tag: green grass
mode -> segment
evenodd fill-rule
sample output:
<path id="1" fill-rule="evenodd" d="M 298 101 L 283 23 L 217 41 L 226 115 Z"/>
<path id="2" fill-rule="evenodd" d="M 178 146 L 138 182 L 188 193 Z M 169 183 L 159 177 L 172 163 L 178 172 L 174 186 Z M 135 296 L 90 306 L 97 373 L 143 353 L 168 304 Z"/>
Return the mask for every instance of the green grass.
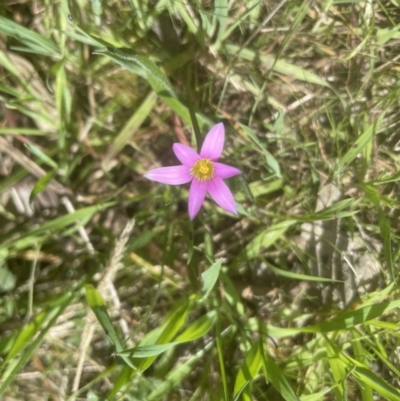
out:
<path id="1" fill-rule="evenodd" d="M 0 399 L 4 400 L 188 400 L 237 401 L 400 400 L 399 340 L 399 171 L 399 54 L 399 1 L 227 1 L 135 0 L 114 2 L 61 0 L 28 2 L 5 1 L 0 14 Z M 190 143 L 195 150 L 210 127 L 222 120 L 227 128 L 223 161 L 242 169 L 241 178 L 227 180 L 238 204 L 238 216 L 229 215 L 208 198 L 194 222 L 187 215 L 187 186 L 171 187 L 147 180 L 143 175 L 153 168 L 178 164 L 172 152 L 173 142 Z"/>

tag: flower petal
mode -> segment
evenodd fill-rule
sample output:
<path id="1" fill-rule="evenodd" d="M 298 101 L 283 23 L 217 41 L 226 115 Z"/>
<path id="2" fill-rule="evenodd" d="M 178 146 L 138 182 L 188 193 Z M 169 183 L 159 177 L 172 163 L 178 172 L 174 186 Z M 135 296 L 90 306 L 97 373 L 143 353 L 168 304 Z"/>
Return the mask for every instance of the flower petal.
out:
<path id="1" fill-rule="evenodd" d="M 175 166 L 158 168 L 151 171 L 144 175 L 148 179 L 162 183 L 172 185 L 178 185 L 190 182 L 192 178 L 189 167 L 181 165 L 183 166 Z"/>
<path id="2" fill-rule="evenodd" d="M 213 162 L 214 170 L 215 177 L 224 179 L 232 177 L 236 175 L 241 174 L 240 170 L 234 167 L 224 164 L 216 162 Z"/>
<path id="3" fill-rule="evenodd" d="M 183 165 L 187 166 L 192 167 L 194 163 L 200 159 L 200 156 L 191 148 L 189 146 L 178 143 L 174 143 L 173 146 L 173 150 L 176 156 Z"/>
<path id="4" fill-rule="evenodd" d="M 215 202 L 225 210 L 233 214 L 237 214 L 235 201 L 231 192 L 227 185 L 223 182 L 221 178 L 215 178 L 208 182 L 208 191 Z"/>
<path id="5" fill-rule="evenodd" d="M 197 214 L 201 207 L 204 201 L 206 194 L 209 182 L 205 181 L 201 182 L 194 178 L 190 187 L 189 193 L 188 204 L 188 210 L 190 218 L 192 221 Z"/>
<path id="6" fill-rule="evenodd" d="M 223 123 L 219 123 L 213 126 L 206 136 L 199 155 L 203 158 L 207 158 L 212 160 L 216 160 L 221 156 L 224 144 L 225 131 Z"/>

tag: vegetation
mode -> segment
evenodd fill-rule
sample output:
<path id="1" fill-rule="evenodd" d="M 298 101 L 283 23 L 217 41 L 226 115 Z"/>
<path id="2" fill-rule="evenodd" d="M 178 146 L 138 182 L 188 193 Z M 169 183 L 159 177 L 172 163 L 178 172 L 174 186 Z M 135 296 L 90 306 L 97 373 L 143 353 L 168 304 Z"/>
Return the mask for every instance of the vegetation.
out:
<path id="1" fill-rule="evenodd" d="M 400 2 L 396 0 L 367 1 L 233 0 L 25 1 L 5 0 L 0 11 L 0 394 L 1 400 L 86 400 L 279 400 L 400 400 L 400 358 L 398 269 L 400 253 L 399 210 L 399 39 Z M 177 142 L 197 148 L 209 129 L 220 121 L 225 125 L 225 145 L 221 162 L 241 169 L 242 175 L 226 180 L 237 201 L 237 216 L 224 211 L 208 198 L 193 221 L 188 218 L 188 185 L 169 186 L 145 179 L 144 174 L 157 167 L 178 165 L 171 146 Z"/>

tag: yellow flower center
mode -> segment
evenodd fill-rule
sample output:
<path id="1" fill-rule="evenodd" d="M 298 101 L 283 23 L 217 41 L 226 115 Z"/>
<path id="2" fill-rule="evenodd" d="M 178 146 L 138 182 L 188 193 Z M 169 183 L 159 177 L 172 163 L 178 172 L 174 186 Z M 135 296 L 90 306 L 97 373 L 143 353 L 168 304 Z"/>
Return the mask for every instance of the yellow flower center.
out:
<path id="1" fill-rule="evenodd" d="M 191 173 L 196 179 L 200 181 L 204 181 L 212 179 L 214 174 L 214 168 L 213 164 L 210 159 L 200 159 L 195 163 L 191 169 Z"/>

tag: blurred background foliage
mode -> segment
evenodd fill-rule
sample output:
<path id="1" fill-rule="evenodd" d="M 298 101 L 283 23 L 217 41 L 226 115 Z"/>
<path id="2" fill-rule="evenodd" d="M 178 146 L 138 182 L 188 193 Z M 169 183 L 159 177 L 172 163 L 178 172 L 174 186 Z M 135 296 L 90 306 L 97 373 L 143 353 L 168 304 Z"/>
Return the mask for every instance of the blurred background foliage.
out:
<path id="1" fill-rule="evenodd" d="M 400 399 L 398 267 L 399 261 L 399 68 L 399 1 L 338 1 L 142 0 L 109 1 L 95 0 L 3 0 L 0 15 L 0 399 L 8 400 L 343 400 Z M 196 130 L 204 136 L 210 127 L 221 120 L 227 132 L 222 160 L 243 170 L 240 179 L 228 180 L 238 205 L 238 217 L 227 214 L 208 199 L 193 223 L 187 216 L 187 187 L 169 187 L 146 180 L 143 175 L 152 168 L 178 164 L 171 147 L 175 141 L 196 147 Z"/>

